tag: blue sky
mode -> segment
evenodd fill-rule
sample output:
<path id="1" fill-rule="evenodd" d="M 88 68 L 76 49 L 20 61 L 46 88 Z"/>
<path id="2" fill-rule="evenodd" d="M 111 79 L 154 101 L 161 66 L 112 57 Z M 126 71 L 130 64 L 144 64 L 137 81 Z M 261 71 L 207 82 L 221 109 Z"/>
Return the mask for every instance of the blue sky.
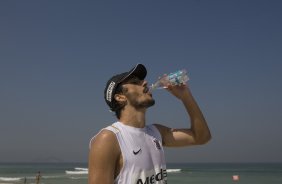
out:
<path id="1" fill-rule="evenodd" d="M 282 64 L 282 2 L 277 0 L 257 1 L 230 0 L 214 1 L 203 0 L 195 1 L 44 1 L 6 1 L 0 1 L 0 153 L 0 162 L 12 162 L 49 161 L 56 160 L 70 162 L 87 162 L 89 139 L 102 128 L 114 122 L 116 117 L 109 112 L 103 98 L 104 85 L 112 75 L 129 70 L 137 63 L 143 63 L 148 69 L 147 81 L 152 84 L 161 74 L 185 68 L 190 78 L 189 85 L 193 94 L 202 110 L 210 127 L 213 138 L 207 145 L 174 149 L 166 149 L 167 162 L 282 162 L 281 132 L 282 128 L 281 72 Z M 189 120 L 181 103 L 164 90 L 156 90 L 153 94 L 157 104 L 147 111 L 147 123 L 160 123 L 170 127 L 180 128 L 189 126 Z"/>

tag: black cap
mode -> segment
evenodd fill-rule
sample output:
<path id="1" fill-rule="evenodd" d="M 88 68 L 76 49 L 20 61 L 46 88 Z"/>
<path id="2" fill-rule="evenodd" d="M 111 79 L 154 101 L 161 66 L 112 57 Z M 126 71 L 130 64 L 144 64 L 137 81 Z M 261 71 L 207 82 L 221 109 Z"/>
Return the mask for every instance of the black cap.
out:
<path id="1" fill-rule="evenodd" d="M 130 71 L 115 75 L 107 82 L 104 92 L 104 98 L 106 102 L 113 111 L 113 102 L 114 96 L 116 92 L 117 86 L 124 81 L 132 76 L 136 76 L 137 77 L 141 80 L 144 80 L 147 74 L 147 71 L 144 65 L 140 64 L 137 64 L 135 67 L 130 70 Z"/>

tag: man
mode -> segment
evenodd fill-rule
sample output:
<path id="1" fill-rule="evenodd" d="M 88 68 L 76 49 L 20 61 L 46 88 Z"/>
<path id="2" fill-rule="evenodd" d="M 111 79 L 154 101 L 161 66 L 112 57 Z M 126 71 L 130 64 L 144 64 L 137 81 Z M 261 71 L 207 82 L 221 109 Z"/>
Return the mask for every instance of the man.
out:
<path id="1" fill-rule="evenodd" d="M 39 184 L 40 182 L 41 176 L 41 172 L 39 170 L 36 176 L 36 184 Z"/>
<path id="2" fill-rule="evenodd" d="M 191 127 L 184 129 L 173 129 L 160 124 L 146 125 L 146 120 L 145 116 L 147 108 L 155 104 L 155 102 L 145 80 L 147 72 L 145 66 L 141 64 L 137 64 L 134 68 L 127 72 L 113 76 L 107 83 L 104 93 L 105 100 L 111 110 L 115 112 L 118 121 L 102 130 L 94 137 L 90 140 L 89 165 L 89 184 L 147 184 L 162 184 L 167 183 L 167 178 L 166 165 L 162 146 L 173 147 L 180 147 L 192 145 L 199 145 L 207 143 L 211 138 L 210 132 L 204 117 L 189 89 L 186 85 L 175 86 L 167 85 L 167 90 L 178 99 L 181 100 L 191 120 Z"/>

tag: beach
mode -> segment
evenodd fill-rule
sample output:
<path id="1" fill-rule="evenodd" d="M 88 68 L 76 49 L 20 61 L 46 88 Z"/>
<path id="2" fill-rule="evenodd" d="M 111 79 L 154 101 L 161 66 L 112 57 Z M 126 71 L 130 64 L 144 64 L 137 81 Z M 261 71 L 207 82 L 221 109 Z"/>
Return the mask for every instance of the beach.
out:
<path id="1" fill-rule="evenodd" d="M 173 184 L 184 184 L 188 183 L 195 184 L 232 184 L 236 183 L 241 184 L 282 184 L 282 163 L 184 163 L 186 164 L 173 163 L 167 164 L 168 176 L 168 183 Z M 0 184 L 18 184 L 26 182 L 27 184 L 31 184 L 35 183 L 35 178 L 38 171 L 40 171 L 42 176 L 40 183 L 43 184 L 87 184 L 87 163 L 2 163 L 0 166 Z"/>

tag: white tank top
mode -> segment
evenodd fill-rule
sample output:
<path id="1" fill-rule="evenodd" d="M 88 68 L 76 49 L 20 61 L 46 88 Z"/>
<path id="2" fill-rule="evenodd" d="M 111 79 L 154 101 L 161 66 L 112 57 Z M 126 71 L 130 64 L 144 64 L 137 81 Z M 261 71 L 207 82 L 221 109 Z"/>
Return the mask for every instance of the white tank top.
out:
<path id="1" fill-rule="evenodd" d="M 162 143 L 162 139 L 160 133 L 157 128 L 153 125 L 148 125 L 143 128 L 137 128 L 125 125 L 121 122 L 117 122 L 112 125 L 105 128 L 115 133 L 121 150 L 123 161 L 123 166 L 119 174 L 115 179 L 115 184 L 167 184 L 167 176 L 166 165 Z"/>

